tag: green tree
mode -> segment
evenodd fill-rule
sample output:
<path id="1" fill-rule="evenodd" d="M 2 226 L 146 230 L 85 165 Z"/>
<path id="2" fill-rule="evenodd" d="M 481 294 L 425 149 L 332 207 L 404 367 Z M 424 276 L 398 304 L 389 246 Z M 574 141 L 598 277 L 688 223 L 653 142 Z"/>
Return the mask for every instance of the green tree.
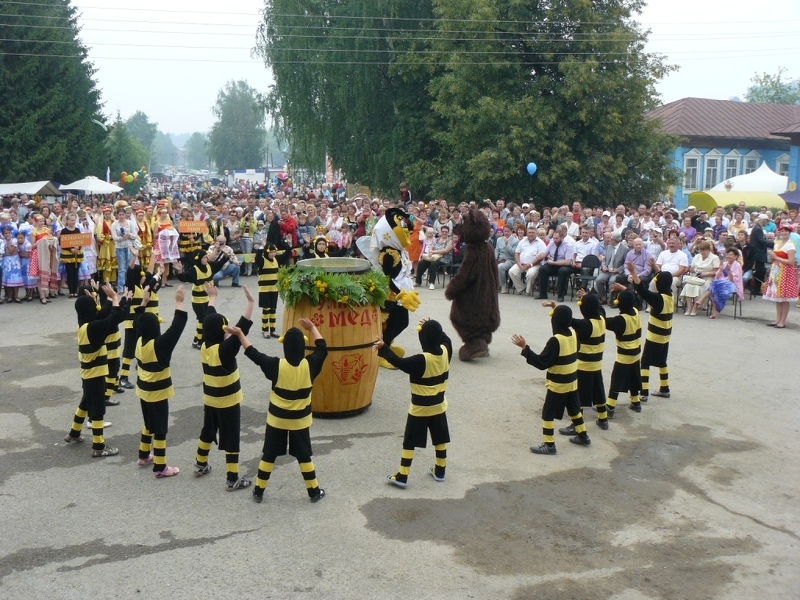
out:
<path id="1" fill-rule="evenodd" d="M 150 154 L 155 139 L 158 132 L 158 124 L 149 122 L 149 118 L 143 111 L 137 111 L 125 121 L 126 128 L 134 138 L 138 140 L 142 147 Z"/>
<path id="2" fill-rule="evenodd" d="M 204 169 L 208 167 L 209 160 L 208 155 L 208 141 L 205 134 L 198 132 L 194 132 L 187 141 L 184 146 L 184 150 L 186 154 L 186 160 L 190 169 Z"/>
<path id="3" fill-rule="evenodd" d="M 800 79 L 791 80 L 783 79 L 787 69 L 780 67 L 777 74 L 773 75 L 766 73 L 760 75 L 756 74 L 751 79 L 751 85 L 748 89 L 745 96 L 747 101 L 757 103 L 788 104 L 800 104 Z"/>
<path id="4" fill-rule="evenodd" d="M 212 127 L 208 139 L 208 154 L 219 169 L 256 168 L 264 166 L 264 144 L 266 135 L 264 110 L 257 100 L 257 92 L 244 81 L 230 81 L 219 91 L 217 101 L 212 111 L 217 120 Z"/>
<path id="5" fill-rule="evenodd" d="M 91 120 L 102 121 L 100 95 L 93 78 L 95 70 L 87 58 L 87 50 L 80 41 L 76 10 L 69 0 L 40 0 L 36 2 L 3 3 L 3 39 L 0 43 L 0 167 L 0 181 L 55 179 L 61 182 L 68 182 L 93 174 L 104 179 L 106 166 L 103 150 L 106 131 Z"/>
<path id="6" fill-rule="evenodd" d="M 317 162 L 327 153 L 350 180 L 393 192 L 403 178 L 419 193 L 461 199 L 504 196 L 518 199 L 530 195 L 560 202 L 570 199 L 592 202 L 652 198 L 676 179 L 669 157 L 676 140 L 659 133 L 657 123 L 646 122 L 645 113 L 656 106 L 655 83 L 671 69 L 658 58 L 644 52 L 646 36 L 633 20 L 643 4 L 637 0 L 542 2 L 515 0 L 436 0 L 387 4 L 373 0 L 360 0 L 346 3 L 274 0 L 266 7 L 257 49 L 272 68 L 276 83 L 265 100 L 280 132 L 291 144 L 293 162 Z M 540 171 L 532 179 L 524 170 L 527 162 L 536 161 Z"/>

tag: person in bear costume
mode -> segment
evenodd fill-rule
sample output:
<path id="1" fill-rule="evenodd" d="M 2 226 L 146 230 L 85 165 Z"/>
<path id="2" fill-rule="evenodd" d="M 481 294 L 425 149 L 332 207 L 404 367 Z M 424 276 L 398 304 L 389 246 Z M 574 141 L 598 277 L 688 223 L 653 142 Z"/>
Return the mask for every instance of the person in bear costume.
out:
<path id="1" fill-rule="evenodd" d="M 445 290 L 445 297 L 452 301 L 450 315 L 451 322 L 464 343 L 458 353 L 460 361 L 468 361 L 488 356 L 493 332 L 499 328 L 500 316 L 498 300 L 499 280 L 497 266 L 492 247 L 487 241 L 491 238 L 492 232 L 490 223 L 484 214 L 476 208 L 472 208 L 462 217 L 461 240 L 466 244 L 464 257 L 458 270 Z"/>
<path id="2" fill-rule="evenodd" d="M 390 292 L 384 307 L 383 339 L 386 346 L 391 348 L 396 355 L 402 357 L 405 353 L 403 348 L 392 344 L 396 337 L 409 326 L 409 311 L 414 312 L 420 304 L 418 293 L 413 289 L 414 282 L 411 276 L 412 265 L 407 250 L 411 242 L 410 233 L 413 227 L 412 218 L 400 208 L 390 208 L 375 226 L 368 246 L 362 246 L 362 251 L 370 260 L 375 268 L 381 270 L 389 279 Z M 382 367 L 392 369 L 396 368 L 383 358 L 379 358 Z"/>

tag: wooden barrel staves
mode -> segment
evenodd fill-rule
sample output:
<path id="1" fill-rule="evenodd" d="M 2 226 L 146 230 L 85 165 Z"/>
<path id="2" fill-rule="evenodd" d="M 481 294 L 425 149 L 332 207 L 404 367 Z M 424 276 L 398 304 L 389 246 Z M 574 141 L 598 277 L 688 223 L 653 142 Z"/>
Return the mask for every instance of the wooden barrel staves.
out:
<path id="1" fill-rule="evenodd" d="M 302 300 L 293 306 L 285 306 L 283 321 L 283 333 L 293 326 L 298 327 L 299 318 L 307 318 L 314 323 L 327 343 L 328 355 L 321 372 L 314 382 L 311 400 L 313 415 L 321 417 L 340 417 L 359 414 L 371 405 L 380 360 L 372 348 L 373 344 L 382 334 L 381 314 L 378 306 L 369 305 L 352 307 L 330 300 L 314 304 L 307 300 Z M 298 262 L 298 268 L 305 266 L 321 267 L 331 271 L 357 273 L 369 271 L 370 266 L 367 260 L 332 258 Z M 311 351 L 315 348 L 309 343 L 306 350 Z"/>

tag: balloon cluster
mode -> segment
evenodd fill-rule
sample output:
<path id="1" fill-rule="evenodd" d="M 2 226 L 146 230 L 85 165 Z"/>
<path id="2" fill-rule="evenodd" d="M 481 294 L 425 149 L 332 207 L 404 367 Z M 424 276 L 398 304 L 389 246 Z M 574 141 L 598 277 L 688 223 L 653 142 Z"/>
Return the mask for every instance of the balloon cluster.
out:
<path id="1" fill-rule="evenodd" d="M 127 183 L 131 183 L 138 180 L 140 173 L 139 171 L 134 171 L 131 175 L 124 171 L 122 171 L 120 177 L 120 183 L 124 184 Z M 140 170 L 142 175 L 146 174 L 146 169 L 144 165 Z"/>

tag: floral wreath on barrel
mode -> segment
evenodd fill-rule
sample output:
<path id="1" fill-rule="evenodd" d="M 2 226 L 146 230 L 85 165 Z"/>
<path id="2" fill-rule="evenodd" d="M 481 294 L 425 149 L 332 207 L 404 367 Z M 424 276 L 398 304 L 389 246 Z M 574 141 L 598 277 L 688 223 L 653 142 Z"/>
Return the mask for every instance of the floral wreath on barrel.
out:
<path id="1" fill-rule="evenodd" d="M 315 304 L 326 301 L 331 301 L 352 307 L 368 305 L 383 307 L 389 293 L 389 281 L 387 276 L 375 270 L 360 274 L 326 272 L 323 268 L 298 268 L 294 266 L 281 268 L 278 274 L 278 293 L 287 306 L 293 306 L 306 298 Z"/>

